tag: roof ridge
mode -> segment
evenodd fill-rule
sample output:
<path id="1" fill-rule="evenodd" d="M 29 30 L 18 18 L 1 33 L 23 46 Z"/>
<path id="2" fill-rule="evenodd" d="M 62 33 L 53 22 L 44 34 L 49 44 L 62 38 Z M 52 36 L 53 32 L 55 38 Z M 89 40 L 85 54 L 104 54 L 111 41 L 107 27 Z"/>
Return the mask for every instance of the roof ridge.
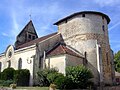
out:
<path id="1" fill-rule="evenodd" d="M 22 47 L 24 47 L 24 45 L 29 44 L 30 44 L 31 42 L 36 43 L 37 41 L 41 39 L 44 39 L 40 41 L 40 42 L 47 39 L 48 38 L 53 37 L 51 36 L 57 35 L 57 32 L 43 36 L 39 38 L 33 39 L 35 40 L 30 41 L 18 46 L 17 49 L 18 49 Z M 36 42 L 35 42 L 35 41 L 36 41 Z"/>
<path id="2" fill-rule="evenodd" d="M 70 47 L 68 46 L 65 47 L 69 49 L 72 51 L 77 54 L 81 56 L 81 54 L 83 58 L 85 56 L 83 54 L 76 51 Z"/>
<path id="3" fill-rule="evenodd" d="M 60 45 L 62 48 L 64 53 L 67 53 L 65 49 L 64 50 L 63 45 L 60 44 Z"/>

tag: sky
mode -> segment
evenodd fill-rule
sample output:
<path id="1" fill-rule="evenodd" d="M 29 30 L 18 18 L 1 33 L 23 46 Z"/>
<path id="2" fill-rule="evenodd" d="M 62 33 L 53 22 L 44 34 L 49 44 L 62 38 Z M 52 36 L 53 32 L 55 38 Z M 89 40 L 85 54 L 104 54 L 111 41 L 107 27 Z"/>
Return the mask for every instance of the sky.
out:
<path id="1" fill-rule="evenodd" d="M 57 26 L 53 25 L 55 22 L 73 13 L 83 11 L 96 11 L 101 12 L 106 14 L 110 17 L 111 21 L 108 26 L 109 32 L 110 45 L 112 49 L 114 52 L 115 54 L 119 49 L 120 51 L 120 29 L 119 31 L 120 25 L 120 0 L 1 0 L 0 3 L 0 53 L 6 52 L 5 51 L 9 44 L 10 45 L 14 45 L 14 43 L 18 34 L 30 20 L 30 19 L 32 20 L 39 37 L 55 32 L 57 32 Z"/>

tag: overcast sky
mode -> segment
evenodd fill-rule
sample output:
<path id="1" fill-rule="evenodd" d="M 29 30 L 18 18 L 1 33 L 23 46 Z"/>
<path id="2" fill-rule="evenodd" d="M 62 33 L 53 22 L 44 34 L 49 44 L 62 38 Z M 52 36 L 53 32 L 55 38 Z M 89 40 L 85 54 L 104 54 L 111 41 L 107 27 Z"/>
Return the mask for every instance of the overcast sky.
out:
<path id="1" fill-rule="evenodd" d="M 14 45 L 14 43 L 16 39 L 17 34 L 20 32 L 29 21 L 30 19 L 30 15 L 36 30 L 39 36 L 43 36 L 57 31 L 57 27 L 52 24 L 54 23 L 60 19 L 73 13 L 83 11 L 85 10 L 90 11 L 98 11 L 106 14 L 110 17 L 111 21 L 109 25 L 109 36 L 111 48 L 112 48 L 114 52 L 118 52 L 116 51 L 120 50 L 120 14 L 120 0 L 1 0 L 0 3 L 0 53 L 4 52 L 6 50 L 7 46 L 11 44 Z"/>

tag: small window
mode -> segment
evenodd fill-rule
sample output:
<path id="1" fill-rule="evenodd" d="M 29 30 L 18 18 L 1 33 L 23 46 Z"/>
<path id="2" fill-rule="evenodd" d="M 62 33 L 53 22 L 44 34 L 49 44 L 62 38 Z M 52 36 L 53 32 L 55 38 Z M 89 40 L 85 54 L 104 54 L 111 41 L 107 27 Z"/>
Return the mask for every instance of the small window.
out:
<path id="1" fill-rule="evenodd" d="M 119 78 L 116 78 L 116 82 L 119 82 Z"/>
<path id="2" fill-rule="evenodd" d="M 105 28 L 103 24 L 102 28 L 105 33 Z"/>
<path id="3" fill-rule="evenodd" d="M 103 15 L 102 18 L 103 19 L 104 19 Z"/>
<path id="4" fill-rule="evenodd" d="M 32 36 L 33 41 L 35 38 L 35 36 Z"/>
<path id="5" fill-rule="evenodd" d="M 29 35 L 28 38 L 31 39 L 31 35 Z"/>
<path id="6" fill-rule="evenodd" d="M 83 64 L 86 65 L 88 63 L 87 60 L 87 52 L 84 53 L 85 57 L 83 60 Z"/>
<path id="7" fill-rule="evenodd" d="M 2 69 L 2 62 L 0 62 L 0 73 Z"/>
<path id="8" fill-rule="evenodd" d="M 19 58 L 18 63 L 18 69 L 22 69 L 22 60 L 23 59 Z"/>
<path id="9" fill-rule="evenodd" d="M 82 14 L 82 17 L 85 17 L 85 14 Z"/>
<path id="10" fill-rule="evenodd" d="M 65 23 L 67 23 L 67 19 L 66 18 Z"/>
<path id="11" fill-rule="evenodd" d="M 11 66 L 11 61 L 10 60 L 6 62 L 8 62 L 8 68 L 12 67 Z"/>

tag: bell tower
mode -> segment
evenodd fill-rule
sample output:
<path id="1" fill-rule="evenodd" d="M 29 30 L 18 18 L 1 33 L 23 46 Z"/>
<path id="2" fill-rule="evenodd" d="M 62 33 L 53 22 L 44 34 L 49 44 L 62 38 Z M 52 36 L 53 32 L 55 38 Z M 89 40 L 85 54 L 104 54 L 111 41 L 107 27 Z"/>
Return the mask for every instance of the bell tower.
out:
<path id="1" fill-rule="evenodd" d="M 58 26 L 58 33 L 61 33 L 62 36 L 66 45 L 68 45 L 84 55 L 84 53 L 86 53 L 86 57 L 87 61 L 86 66 L 91 69 L 91 70 L 94 74 L 94 78 L 93 80 L 96 85 L 103 84 L 112 84 L 113 81 L 112 76 L 113 78 L 112 71 L 113 73 L 111 66 L 112 68 L 111 62 L 113 62 L 113 58 L 111 61 L 111 50 L 109 42 L 108 31 L 108 25 L 110 21 L 110 18 L 105 14 L 100 12 L 92 11 L 81 11 L 83 12 L 78 12 L 68 16 L 62 19 L 55 23 L 53 24 Z"/>
<path id="2" fill-rule="evenodd" d="M 33 40 L 37 38 L 38 38 L 38 36 L 35 29 L 33 24 L 31 19 L 28 23 L 23 29 L 17 36 L 16 40 L 15 45 L 16 48 L 21 45 L 28 42 Z"/>

